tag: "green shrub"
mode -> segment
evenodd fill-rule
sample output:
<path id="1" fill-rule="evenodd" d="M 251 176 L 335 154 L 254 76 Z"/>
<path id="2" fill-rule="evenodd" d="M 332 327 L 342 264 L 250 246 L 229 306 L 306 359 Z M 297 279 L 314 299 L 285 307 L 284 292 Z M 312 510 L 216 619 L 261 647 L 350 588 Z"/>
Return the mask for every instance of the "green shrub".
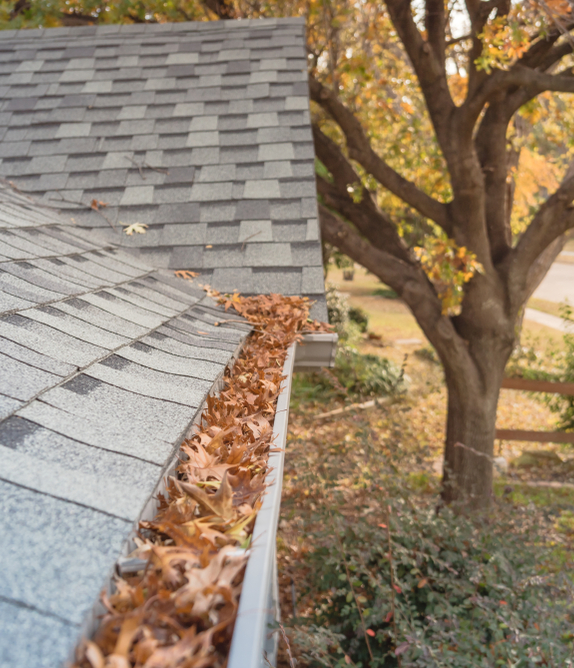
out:
<path id="1" fill-rule="evenodd" d="M 354 306 L 349 308 L 349 319 L 353 322 L 357 324 L 361 333 L 367 333 L 369 319 L 367 313 L 360 307 Z"/>
<path id="2" fill-rule="evenodd" d="M 387 299 L 398 299 L 399 297 L 397 293 L 393 290 L 389 288 L 378 288 L 373 291 L 373 296 L 379 296 L 383 297 Z"/>
<path id="3" fill-rule="evenodd" d="M 310 573 L 320 597 L 313 614 L 294 628 L 295 637 L 311 666 L 347 666 L 350 659 L 355 666 L 365 668 L 419 667 L 424 668 L 471 668 L 555 666 L 572 666 L 572 584 L 544 570 L 546 551 L 535 519 L 530 511 L 508 513 L 502 505 L 495 516 L 470 519 L 457 516 L 445 508 L 438 515 L 433 504 L 413 504 L 405 495 L 393 498 L 390 522 L 385 513 L 374 521 L 362 518 L 349 523 L 341 513 L 330 512 L 330 519 L 316 535 L 306 537 L 316 546 L 310 557 Z"/>
<path id="4" fill-rule="evenodd" d="M 383 396 L 401 393 L 406 389 L 407 380 L 402 369 L 388 359 L 376 355 L 360 353 L 348 346 L 340 346 L 337 352 L 334 373 L 340 384 L 351 394 L 362 397 Z"/>

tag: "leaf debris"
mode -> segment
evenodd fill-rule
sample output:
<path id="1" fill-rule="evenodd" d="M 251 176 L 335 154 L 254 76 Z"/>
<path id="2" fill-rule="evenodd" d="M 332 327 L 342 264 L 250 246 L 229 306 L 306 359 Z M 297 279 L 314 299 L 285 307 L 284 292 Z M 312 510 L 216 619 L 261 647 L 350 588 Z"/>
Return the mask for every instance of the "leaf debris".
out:
<path id="1" fill-rule="evenodd" d="M 223 388 L 218 395 L 208 397 L 207 405 L 191 437 L 183 443 L 177 474 L 167 480 L 167 494 L 159 496 L 159 509 L 153 521 L 141 521 L 136 549 L 128 558 L 146 566 L 141 571 L 115 576 L 113 593 L 100 595 L 106 611 L 94 639 L 82 641 L 77 648 L 75 668 L 224 668 L 229 651 L 253 523 L 266 487 L 267 458 L 273 447 L 273 420 L 283 378 L 283 367 L 289 346 L 301 337 L 304 330 L 324 331 L 330 326 L 308 320 L 310 302 L 307 298 L 272 295 L 245 297 L 210 292 L 228 310 L 232 308 L 254 326 L 239 358 L 225 376 Z"/>

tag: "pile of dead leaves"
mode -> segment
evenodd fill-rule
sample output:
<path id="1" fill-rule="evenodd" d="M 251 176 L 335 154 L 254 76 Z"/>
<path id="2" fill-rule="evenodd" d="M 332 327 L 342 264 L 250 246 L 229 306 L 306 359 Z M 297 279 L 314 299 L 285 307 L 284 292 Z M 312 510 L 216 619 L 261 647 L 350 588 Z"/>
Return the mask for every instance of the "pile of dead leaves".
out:
<path id="1" fill-rule="evenodd" d="M 217 397 L 210 397 L 193 436 L 183 443 L 177 477 L 169 478 L 166 497 L 160 497 L 160 507 L 153 521 L 140 523 L 136 550 L 131 556 L 142 569 L 115 579 L 113 595 L 101 594 L 107 611 L 93 640 L 84 640 L 78 648 L 75 668 L 203 668 L 225 666 L 230 645 L 253 523 L 264 493 L 268 454 L 273 446 L 273 418 L 283 376 L 282 371 L 289 346 L 301 337 L 303 331 L 325 331 L 327 326 L 308 320 L 309 301 L 304 298 L 273 295 L 244 298 L 238 295 L 224 296 L 211 292 L 228 311 L 232 308 L 251 323 L 254 329 L 234 366 L 227 372 L 222 390 Z"/>

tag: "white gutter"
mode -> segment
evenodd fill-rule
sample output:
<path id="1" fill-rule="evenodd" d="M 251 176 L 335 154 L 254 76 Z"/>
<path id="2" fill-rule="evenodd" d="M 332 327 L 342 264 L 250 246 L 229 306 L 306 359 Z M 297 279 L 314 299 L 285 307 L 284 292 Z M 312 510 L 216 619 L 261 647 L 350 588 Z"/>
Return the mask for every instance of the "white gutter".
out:
<path id="1" fill-rule="evenodd" d="M 308 333 L 303 336 L 303 340 L 296 347 L 295 354 L 294 371 L 316 371 L 323 367 L 333 367 L 337 348 L 338 335 L 335 333 Z"/>
<path id="2" fill-rule="evenodd" d="M 261 668 L 275 665 L 278 641 L 278 631 L 274 628 L 280 618 L 276 547 L 276 538 L 280 507 L 288 423 L 289 407 L 293 371 L 313 370 L 334 365 L 337 339 L 337 334 L 310 333 L 305 335 L 302 342 L 290 347 L 283 368 L 284 379 L 278 400 L 273 428 L 273 444 L 280 451 L 270 453 L 268 463 L 270 470 L 266 478 L 268 485 L 262 506 L 257 515 L 252 536 L 251 548 L 243 583 L 227 668 Z"/>
<path id="3" fill-rule="evenodd" d="M 276 549 L 276 536 L 280 507 L 291 387 L 295 357 L 295 344 L 289 348 L 283 371 L 285 377 L 278 400 L 273 428 L 274 448 L 280 451 L 270 453 L 268 461 L 269 472 L 266 478 L 267 490 L 255 521 L 249 557 L 243 583 L 227 668 L 257 668 L 270 665 L 264 659 L 275 665 L 277 646 L 277 633 L 268 627 L 279 620 L 279 610 Z"/>
<path id="4" fill-rule="evenodd" d="M 306 333 L 301 342 L 290 347 L 283 368 L 284 379 L 278 399 L 273 427 L 273 447 L 281 451 L 270 453 L 268 463 L 270 470 L 266 478 L 268 485 L 261 508 L 257 514 L 246 568 L 227 668 L 255 668 L 275 666 L 278 641 L 278 632 L 272 629 L 280 619 L 276 549 L 276 538 L 280 507 L 292 379 L 294 371 L 315 371 L 322 367 L 333 367 L 338 336 L 330 333 Z M 158 510 L 157 492 L 166 493 L 166 476 L 176 474 L 176 467 L 179 460 L 176 454 L 164 471 L 153 496 L 149 500 L 135 525 L 145 519 L 152 519 Z M 82 637 L 92 637 L 99 625 L 99 618 L 104 612 L 101 601 L 97 601 L 82 627 Z M 123 575 L 140 571 L 147 565 L 147 560 L 133 559 L 123 556 L 118 559 L 116 568 Z M 136 547 L 131 536 L 122 549 L 124 555 L 128 554 Z M 210 393 L 216 394 L 223 386 L 223 371 Z M 106 588 L 109 594 L 113 589 L 111 573 L 106 582 Z M 205 404 L 196 412 L 195 423 L 204 410 Z M 240 352 L 241 346 L 233 354 L 232 364 Z M 190 437 L 192 430 L 191 424 L 186 435 Z"/>

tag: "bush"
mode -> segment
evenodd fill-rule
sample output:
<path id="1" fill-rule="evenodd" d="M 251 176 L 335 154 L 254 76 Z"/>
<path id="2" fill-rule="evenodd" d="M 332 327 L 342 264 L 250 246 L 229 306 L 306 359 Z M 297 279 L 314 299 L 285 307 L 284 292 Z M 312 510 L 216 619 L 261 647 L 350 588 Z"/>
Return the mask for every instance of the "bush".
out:
<path id="1" fill-rule="evenodd" d="M 361 333 L 366 333 L 368 328 L 368 323 L 369 321 L 367 313 L 360 307 L 349 307 L 349 320 L 357 324 Z"/>
<path id="2" fill-rule="evenodd" d="M 395 291 L 390 288 L 378 288 L 373 292 L 373 296 L 379 296 L 383 297 L 387 299 L 398 299 L 399 297 Z"/>
<path id="3" fill-rule="evenodd" d="M 337 353 L 334 372 L 340 384 L 350 393 L 361 397 L 384 396 L 401 393 L 406 389 L 407 380 L 402 369 L 388 359 L 373 354 L 362 354 L 347 346 L 341 346 Z"/>
<path id="4" fill-rule="evenodd" d="M 341 513 L 333 516 L 321 532 L 307 539 L 317 546 L 310 556 L 310 572 L 321 598 L 312 615 L 294 629 L 297 642 L 311 666 L 347 666 L 350 660 L 356 667 L 383 668 L 395 667 L 470 668 L 556 666 L 572 666 L 572 599 L 570 583 L 546 572 L 544 566 L 547 553 L 531 511 L 508 513 L 502 506 L 495 517 L 465 519 L 444 508 L 438 515 L 431 504 L 414 505 L 405 493 L 391 500 L 390 522 L 386 513 L 371 521 L 361 518 L 350 523 Z"/>

